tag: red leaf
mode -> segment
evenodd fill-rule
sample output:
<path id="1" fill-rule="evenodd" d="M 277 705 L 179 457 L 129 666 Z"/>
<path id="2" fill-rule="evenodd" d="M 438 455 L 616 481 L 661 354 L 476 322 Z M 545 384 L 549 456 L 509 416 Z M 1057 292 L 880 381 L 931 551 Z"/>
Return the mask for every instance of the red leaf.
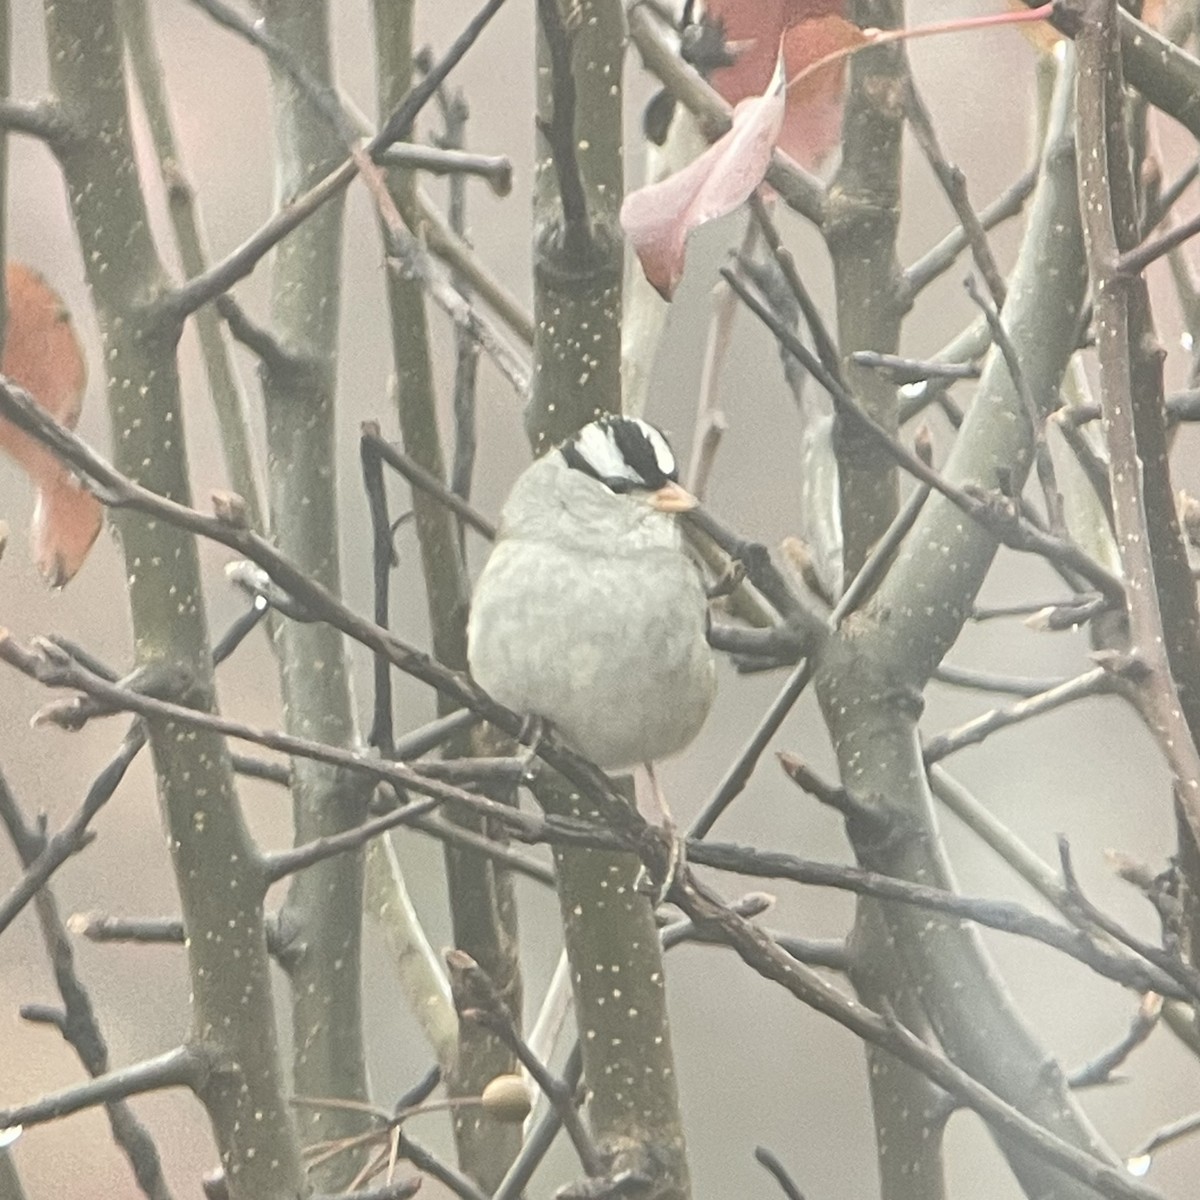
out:
<path id="1" fill-rule="evenodd" d="M 640 259 L 647 280 L 669 301 L 683 273 L 687 236 L 698 226 L 736 210 L 763 180 L 782 126 L 786 96 L 784 75 L 780 71 L 767 94 L 740 102 L 734 110 L 732 128 L 686 168 L 656 184 L 648 185 L 627 195 L 621 210 L 621 225 Z"/>
<path id="2" fill-rule="evenodd" d="M 6 273 L 8 321 L 0 372 L 30 393 L 47 412 L 69 429 L 78 421 L 86 380 L 86 365 L 68 313 L 60 298 L 38 273 L 18 263 L 9 263 Z M 52 586 L 60 587 L 70 580 L 81 566 L 101 527 L 102 511 L 99 501 L 82 489 L 67 467 L 43 446 L 0 417 L 0 448 L 25 470 L 35 487 L 36 499 L 30 533 L 33 555 L 39 570 Z"/>
<path id="3" fill-rule="evenodd" d="M 801 74 L 825 57 L 864 43 L 866 39 L 861 29 L 837 14 L 829 13 L 791 25 L 784 34 L 783 53 L 789 80 L 795 81 L 789 86 L 786 113 L 778 147 L 807 169 L 816 168 L 840 141 L 847 58 L 842 57 L 807 74 Z"/>
<path id="4" fill-rule="evenodd" d="M 863 42 L 860 29 L 844 18 L 845 0 L 710 0 L 705 11 L 709 19 L 720 22 L 726 43 L 738 55 L 732 65 L 712 72 L 711 85 L 731 104 L 764 92 L 774 69 L 782 38 L 785 66 L 789 80 L 826 54 Z M 846 61 L 842 59 L 803 79 L 800 86 L 789 88 L 780 147 L 806 169 L 816 168 L 839 142 Z"/>
<path id="5" fill-rule="evenodd" d="M 736 57 L 732 65 L 713 71 L 710 80 L 715 90 L 732 106 L 747 98 L 761 95 L 766 91 L 776 66 L 781 39 L 786 27 L 785 8 L 793 7 L 784 0 L 710 0 L 705 9 L 705 18 L 720 26 L 725 44 L 731 48 Z"/>

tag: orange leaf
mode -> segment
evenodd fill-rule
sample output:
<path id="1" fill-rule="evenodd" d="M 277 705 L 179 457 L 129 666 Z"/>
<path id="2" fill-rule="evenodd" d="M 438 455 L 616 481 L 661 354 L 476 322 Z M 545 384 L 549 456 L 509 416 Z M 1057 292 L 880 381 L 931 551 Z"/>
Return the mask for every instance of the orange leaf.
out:
<path id="1" fill-rule="evenodd" d="M 20 264 L 10 263 L 7 268 L 8 321 L 0 372 L 25 390 L 53 417 L 68 428 L 73 428 L 78 420 L 86 382 L 86 366 L 69 315 L 60 298 L 38 273 Z M 61 587 L 77 573 L 99 531 L 103 514 L 99 502 L 82 488 L 67 467 L 46 448 L 8 422 L 0 418 L 0 448 L 28 473 L 36 492 L 30 535 L 34 558 L 40 572 L 52 586 Z"/>
<path id="2" fill-rule="evenodd" d="M 647 280 L 669 301 L 683 273 L 687 237 L 698 226 L 736 210 L 763 180 L 782 126 L 785 109 L 786 80 L 780 69 L 766 94 L 741 101 L 734 110 L 732 128 L 686 168 L 661 181 L 627 194 L 621 210 L 621 225 L 637 253 Z"/>

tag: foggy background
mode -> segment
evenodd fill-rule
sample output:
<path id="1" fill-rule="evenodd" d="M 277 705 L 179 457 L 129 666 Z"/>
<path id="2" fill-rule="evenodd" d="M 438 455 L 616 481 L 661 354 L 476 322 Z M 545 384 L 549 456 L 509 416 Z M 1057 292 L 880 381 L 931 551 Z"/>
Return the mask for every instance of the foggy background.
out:
<path id="1" fill-rule="evenodd" d="M 671 1017 L 697 1197 L 772 1196 L 776 1188 L 751 1156 L 759 1143 L 778 1153 L 810 1200 L 849 1200 L 876 1195 L 875 1150 L 863 1057 L 857 1040 L 715 948 L 682 947 L 668 956 Z M 1093 699 L 994 738 L 946 764 L 1018 834 L 1051 861 L 1056 833 L 1067 832 L 1088 894 L 1147 938 L 1158 936 L 1153 913 L 1128 886 L 1112 880 L 1102 852 L 1112 846 L 1159 866 L 1175 845 L 1167 776 L 1147 735 L 1116 699 Z M 186 174 L 196 188 L 212 259 L 228 253 L 274 210 L 267 74 L 259 55 L 180 0 L 154 4 Z M 915 42 L 909 51 L 947 156 L 962 166 L 979 209 L 1026 166 L 1034 52 L 1017 31 L 997 30 Z M 490 269 L 528 303 L 534 6 L 511 0 L 450 80 L 470 99 L 469 148 L 513 157 L 515 192 L 501 201 L 480 180 L 469 183 L 470 234 Z M 745 535 L 772 545 L 794 530 L 799 429 L 772 339 L 743 312 L 721 392 L 729 424 L 706 501 L 715 515 Z M 369 612 L 369 525 L 358 473 L 358 423 L 374 417 L 395 437 L 382 249 L 364 189 L 352 186 L 347 207 L 340 377 L 342 550 L 346 601 Z M 121 671 L 131 655 L 120 558 L 106 529 L 82 572 L 62 594 L 49 594 L 31 565 L 25 541 L 31 503 L 25 476 L 0 459 L 0 516 L 10 524 L 10 545 L 0 565 L 0 623 L 23 638 L 49 630 L 69 635 Z M 143 754 L 94 825 L 99 840 L 54 876 L 61 910 L 161 916 L 178 910 L 147 757 Z M 68 302 L 87 350 L 92 375 L 79 432 L 106 453 L 110 443 L 97 338 L 59 171 L 40 144 L 10 139 L 9 255 L 39 269 Z M 1050 1051 L 1070 1070 L 1121 1036 L 1137 999 L 1040 945 L 984 933 L 1015 999 Z M 80 939 L 74 949 L 118 1067 L 172 1047 L 187 1030 L 187 978 L 181 949 L 93 945 Z M 44 809 L 53 832 L 77 807 L 87 784 L 117 746 L 126 718 L 95 722 L 76 735 L 27 727 L 47 693 L 6 669 L 0 673 L 0 765 L 29 816 Z M 52 1030 L 20 1022 L 20 1003 L 58 1000 L 31 909 L 0 940 L 0 1106 L 80 1081 L 80 1063 Z M 681 455 L 690 445 L 714 269 L 743 226 L 734 216 L 696 236 L 663 347 L 649 417 L 667 429 Z M 13 1153 L 30 1196 L 139 1196 L 98 1110 L 26 1132 Z M 1119 1153 L 1200 1102 L 1200 1068 L 1163 1029 L 1132 1060 L 1133 1081 L 1089 1095 L 1088 1109 Z M 712 835 L 841 862 L 849 855 L 838 819 L 786 781 L 770 756 Z M 699 809 L 783 681 L 780 674 L 740 678 L 722 664 L 718 700 L 704 735 L 661 775 L 681 825 Z M 374 1097 L 386 1106 L 432 1062 L 369 922 L 366 988 Z M 947 661 L 1042 677 L 1074 674 L 1088 666 L 1084 636 L 1036 634 L 1008 620 L 969 628 Z M 490 516 L 528 456 L 518 401 L 485 357 L 480 367 L 477 503 Z M 217 1163 L 201 1106 L 180 1092 L 132 1102 L 152 1130 L 177 1197 L 199 1196 L 199 1175 Z M 1020 1193 L 979 1122 L 967 1113 L 950 1122 L 950 1194 L 980 1200 L 1014 1200 Z M 280 725 L 274 663 L 259 633 L 219 673 L 222 710 L 254 724 Z M 180 349 L 195 503 L 226 484 L 192 328 Z M 751 880 L 740 889 L 776 892 L 769 925 L 807 936 L 838 936 L 850 926 L 851 896 Z M 907 264 L 955 223 L 916 146 L 907 142 L 900 255 Z M 976 315 L 961 287 L 966 260 L 925 293 L 906 327 L 904 351 L 927 356 Z M 558 953 L 556 902 L 541 888 L 519 879 L 527 1007 L 535 1009 Z M 415 832 L 396 837 L 412 894 L 435 947 L 449 942 L 440 846 Z M 368 113 L 375 108 L 367 0 L 334 5 L 340 86 Z M 1041 910 L 1037 897 L 947 815 L 943 831 L 964 892 L 1017 898 Z M 40 4 L 15 0 L 14 96 L 33 98 L 46 88 Z M 402 637 L 427 646 L 418 557 L 410 525 L 399 532 L 394 627 Z M 1038 562 L 1003 552 L 984 602 L 1061 596 L 1062 584 Z M 253 830 L 268 847 L 290 839 L 290 805 L 285 791 L 244 779 L 238 784 Z M 775 740 L 830 776 L 834 766 L 812 697 L 805 697 Z M 818 236 L 786 212 L 779 219 L 817 301 L 831 314 L 828 263 Z M 994 705 L 992 697 L 931 685 L 924 728 L 932 734 Z M 213 636 L 245 605 L 220 572 L 228 552 L 202 543 Z M 420 38 L 443 50 L 477 6 L 462 0 L 420 4 Z M 1187 1143 L 1159 1157 L 1149 1181 L 1177 1196 L 1190 1194 L 1200 1155 Z M 640 181 L 639 110 L 654 88 L 631 53 L 629 64 L 629 186 Z M 453 353 L 446 320 L 432 315 L 447 446 Z M 412 727 L 433 716 L 432 694 L 397 677 L 397 718 Z M 564 1140 L 529 1190 L 540 1197 L 579 1173 Z M 1000 3 L 910 3 L 910 23 L 995 10 Z M 177 272 L 153 162 L 141 161 L 163 255 Z M 266 319 L 267 263 L 235 291 L 252 316 Z M 1186 360 L 1164 308 L 1159 331 L 1170 351 L 1169 381 L 1177 386 Z M 446 1117 L 418 1117 L 413 1135 L 447 1152 Z M 990 237 L 1003 267 L 1011 263 L 1019 220 Z M 241 380 L 258 419 L 255 363 L 237 349 Z M 19 870 L 8 840 L 0 837 L 0 895 Z M 357 654 L 361 728 L 369 725 L 369 674 Z M 392 484 L 393 512 L 408 505 L 403 487 Z M 474 570 L 486 550 L 469 534 Z M 1186 140 L 1165 129 L 1181 162 Z M 739 891 L 736 879 L 719 879 L 726 896 Z"/>

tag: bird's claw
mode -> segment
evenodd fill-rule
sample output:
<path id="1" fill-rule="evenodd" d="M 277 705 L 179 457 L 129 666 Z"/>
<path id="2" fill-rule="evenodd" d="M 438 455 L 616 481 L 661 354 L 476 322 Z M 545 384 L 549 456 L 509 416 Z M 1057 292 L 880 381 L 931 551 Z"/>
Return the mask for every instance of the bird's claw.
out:
<path id="1" fill-rule="evenodd" d="M 634 885 L 635 890 L 649 899 L 655 909 L 664 902 L 686 867 L 686 842 L 672 822 L 661 826 L 652 826 L 651 831 L 655 836 L 656 861 L 653 868 L 647 863 L 643 863 Z"/>

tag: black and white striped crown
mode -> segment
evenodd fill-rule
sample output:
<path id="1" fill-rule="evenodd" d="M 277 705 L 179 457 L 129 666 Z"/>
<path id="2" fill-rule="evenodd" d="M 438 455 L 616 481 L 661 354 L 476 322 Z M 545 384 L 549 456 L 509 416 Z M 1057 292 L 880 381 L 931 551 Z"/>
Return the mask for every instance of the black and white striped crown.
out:
<path id="1" fill-rule="evenodd" d="M 664 435 L 654 426 L 640 419 L 616 415 L 606 415 L 584 426 L 559 449 L 569 466 L 590 475 L 618 493 L 640 490 L 657 491 L 669 483 L 678 482 L 678 468 L 672 451 Z"/>

